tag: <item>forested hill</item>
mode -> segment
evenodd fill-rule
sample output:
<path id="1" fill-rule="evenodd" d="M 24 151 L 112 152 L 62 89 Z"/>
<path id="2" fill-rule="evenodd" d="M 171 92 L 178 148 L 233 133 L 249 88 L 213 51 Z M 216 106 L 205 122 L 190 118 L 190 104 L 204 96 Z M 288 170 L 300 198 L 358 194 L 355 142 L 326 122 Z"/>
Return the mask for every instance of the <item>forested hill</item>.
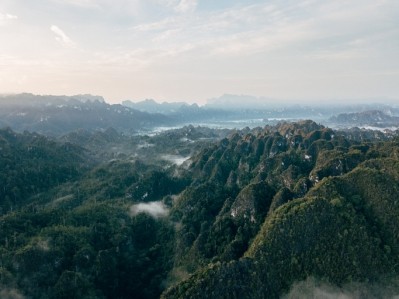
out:
<path id="1" fill-rule="evenodd" d="M 0 204 L 1 214 L 5 212 L 21 206 L 31 197 L 47 191 L 51 188 L 60 185 L 67 181 L 78 180 L 83 173 L 93 165 L 93 161 L 90 157 L 85 149 L 71 143 L 59 143 L 36 133 L 25 132 L 21 135 L 8 128 L 6 129 L 0 129 Z"/>
<path id="2" fill-rule="evenodd" d="M 0 296 L 24 296 L 28 298 L 163 298 L 278 298 L 290 292 L 291 287 L 310 278 L 340 287 L 363 284 L 371 287 L 364 292 L 372 292 L 375 285 L 383 286 L 387 299 L 399 293 L 397 281 L 399 268 L 399 138 L 361 131 L 341 133 L 308 121 L 237 131 L 219 133 L 190 127 L 132 141 L 132 148 L 150 150 L 152 156 L 127 154 L 109 158 L 109 154 L 96 154 L 93 162 L 90 148 L 101 149 L 93 141 L 85 142 L 86 134 L 71 135 L 59 142 L 32 133 L 17 134 L 10 130 L 3 130 L 0 136 L 0 164 L 9 166 L 4 180 L 10 177 L 24 193 L 15 198 L 12 191 L 0 198 L 4 206 L 0 222 L 0 249 L 2 260 L 0 271 Z M 162 150 L 172 150 L 173 146 L 192 157 L 181 165 L 154 163 L 155 155 L 162 155 Z M 120 148 L 123 140 L 108 132 L 106 136 L 86 135 L 117 144 Z M 40 156 L 33 165 L 42 165 L 26 173 L 32 166 L 30 150 L 40 143 Z M 47 165 L 54 165 L 54 173 L 47 182 Z"/>
<path id="3" fill-rule="evenodd" d="M 353 142 L 333 131 L 310 122 L 298 124 L 285 124 L 269 130 L 262 130 L 241 136 L 237 134 L 206 150 L 193 161 L 191 170 L 200 181 L 186 190 L 173 208 L 172 215 L 183 224 L 177 235 L 181 249 L 176 263 L 196 269 L 191 277 L 171 288 L 163 294 L 163 298 L 278 298 L 288 291 L 294 283 L 311 277 L 340 286 L 356 282 L 376 283 L 393 286 L 398 274 L 399 176 L 399 139 L 383 142 Z"/>

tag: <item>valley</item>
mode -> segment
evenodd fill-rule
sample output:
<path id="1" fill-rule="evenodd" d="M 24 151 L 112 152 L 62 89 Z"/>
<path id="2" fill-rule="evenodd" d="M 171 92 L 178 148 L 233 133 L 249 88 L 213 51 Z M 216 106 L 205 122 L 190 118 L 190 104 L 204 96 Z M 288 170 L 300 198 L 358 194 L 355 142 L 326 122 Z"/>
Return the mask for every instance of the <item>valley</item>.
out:
<path id="1" fill-rule="evenodd" d="M 291 287 L 309 280 L 344 288 L 349 285 L 368 284 L 364 292 L 370 294 L 383 285 L 388 297 L 398 293 L 398 247 L 399 153 L 398 131 L 376 131 L 357 128 L 336 131 L 308 119 L 242 128 L 212 128 L 191 125 L 150 133 L 128 134 L 125 129 L 106 128 L 95 130 L 82 128 L 63 134 L 57 129 L 47 136 L 33 132 L 17 132 L 10 128 L 0 130 L 1 199 L 0 234 L 1 270 L 0 283 L 3 294 L 11 293 L 28 298 L 277 298 L 290 294 Z"/>

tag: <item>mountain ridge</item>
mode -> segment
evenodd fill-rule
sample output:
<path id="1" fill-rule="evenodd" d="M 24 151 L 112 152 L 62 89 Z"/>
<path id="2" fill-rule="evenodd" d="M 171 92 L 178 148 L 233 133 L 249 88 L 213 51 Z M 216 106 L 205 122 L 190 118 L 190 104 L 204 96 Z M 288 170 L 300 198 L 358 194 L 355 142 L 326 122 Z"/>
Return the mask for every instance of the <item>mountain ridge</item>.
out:
<path id="1" fill-rule="evenodd" d="M 166 116 L 159 114 L 152 114 L 136 110 L 117 104 L 110 105 L 106 103 L 102 97 L 87 95 L 82 95 L 69 97 L 65 96 L 38 96 L 30 94 L 20 94 L 22 95 L 3 96 L 0 100 L 0 126 L 4 127 L 8 126 L 17 131 L 29 130 L 53 136 L 60 135 L 79 129 L 85 129 L 91 131 L 104 130 L 112 126 L 119 131 L 131 134 L 144 129 L 148 129 L 159 126 L 171 124 L 172 120 Z"/>

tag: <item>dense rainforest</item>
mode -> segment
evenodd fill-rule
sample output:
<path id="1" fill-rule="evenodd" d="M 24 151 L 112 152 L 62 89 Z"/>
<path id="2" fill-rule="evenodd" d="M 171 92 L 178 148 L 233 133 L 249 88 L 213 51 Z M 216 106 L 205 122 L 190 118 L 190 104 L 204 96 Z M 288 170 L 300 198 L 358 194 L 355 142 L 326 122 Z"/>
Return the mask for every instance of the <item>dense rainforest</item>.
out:
<path id="1" fill-rule="evenodd" d="M 309 120 L 251 129 L 235 130 L 220 130 L 189 126 L 151 136 L 125 136 L 112 129 L 96 132 L 76 131 L 58 138 L 50 138 L 34 133 L 16 133 L 10 129 L 0 129 L 0 256 L 0 298 L 277 298 L 289 295 L 293 286 L 310 279 L 339 287 L 363 284 L 382 286 L 387 298 L 399 293 L 399 137 L 368 130 L 334 131 Z M 369 292 L 380 292 L 371 288 Z"/>

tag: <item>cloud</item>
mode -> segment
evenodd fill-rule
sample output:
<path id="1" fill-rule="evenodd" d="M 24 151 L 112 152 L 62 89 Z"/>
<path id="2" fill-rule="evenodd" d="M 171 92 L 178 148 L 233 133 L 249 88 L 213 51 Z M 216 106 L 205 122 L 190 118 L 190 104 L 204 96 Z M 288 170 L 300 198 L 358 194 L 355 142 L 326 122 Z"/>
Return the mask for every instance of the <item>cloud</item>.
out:
<path id="1" fill-rule="evenodd" d="M 169 47 L 174 48 L 178 46 L 185 49 L 185 45 L 190 45 L 189 50 L 196 48 L 206 56 L 217 54 L 223 56 L 227 54 L 238 55 L 249 55 L 267 50 L 277 49 L 292 43 L 305 40 L 311 33 L 306 19 L 292 19 L 290 9 L 269 4 L 255 4 L 247 6 L 234 6 L 223 11 L 202 13 L 201 16 L 193 15 L 188 18 L 183 14 L 151 23 L 143 24 L 133 27 L 135 34 L 147 33 L 146 38 L 154 43 L 147 45 L 162 48 L 166 53 Z M 185 12 L 195 9 L 197 2 L 183 0 L 174 5 L 176 11 Z"/>
<path id="2" fill-rule="evenodd" d="M 53 2 L 57 2 L 63 4 L 69 5 L 86 8 L 97 8 L 99 7 L 97 1 L 89 0 L 52 0 Z"/>
<path id="3" fill-rule="evenodd" d="M 181 13 L 195 12 L 198 2 L 198 0 L 181 0 L 175 7 L 175 11 Z"/>
<path id="4" fill-rule="evenodd" d="M 398 299 L 397 288 L 394 286 L 395 282 L 386 281 L 384 285 L 380 285 L 371 283 L 356 283 L 356 282 L 339 287 L 318 280 L 312 277 L 308 277 L 305 281 L 298 282 L 293 284 L 288 294 L 282 296 L 283 299 L 300 299 L 309 298 L 332 299 L 345 299 L 376 298 L 383 298 Z"/>
<path id="5" fill-rule="evenodd" d="M 25 298 L 18 290 L 14 289 L 4 289 L 0 290 L 0 298 L 9 299 L 23 299 Z"/>
<path id="6" fill-rule="evenodd" d="M 76 46 L 74 42 L 65 34 L 63 30 L 62 30 L 58 27 L 54 25 L 53 24 L 50 28 L 51 31 L 56 35 L 55 38 L 57 42 L 58 42 L 65 47 L 69 47 L 72 48 Z"/>
<path id="7" fill-rule="evenodd" d="M 3 21 L 7 21 L 14 20 L 18 19 L 18 16 L 12 14 L 6 13 L 4 14 L 0 12 L 0 22 Z"/>
<path id="8" fill-rule="evenodd" d="M 237 57 L 249 58 L 255 55 L 269 55 L 264 61 L 270 60 L 271 55 L 279 56 L 286 55 L 303 60 L 315 59 L 319 61 L 341 61 L 366 59 L 370 48 L 374 48 L 380 44 L 377 37 L 381 31 L 386 35 L 389 31 L 379 30 L 377 25 L 371 25 L 362 20 L 374 19 L 376 24 L 384 23 L 384 18 L 381 13 L 387 7 L 380 7 L 377 13 L 367 5 L 363 5 L 362 9 L 351 9 L 347 6 L 343 7 L 351 12 L 343 14 L 341 6 L 310 1 L 289 2 L 284 5 L 277 1 L 247 5 L 234 5 L 221 11 L 201 11 L 201 15 L 195 14 L 188 16 L 183 13 L 169 16 L 154 22 L 137 24 L 129 29 L 136 40 L 144 39 L 148 42 L 142 45 L 144 52 L 135 58 L 145 59 L 150 64 L 164 64 L 169 61 L 163 58 L 173 56 L 180 62 L 187 63 L 189 55 L 195 55 L 199 58 L 210 61 L 219 57 L 226 59 Z M 156 0 L 166 6 L 180 12 L 193 11 L 198 2 L 183 0 Z M 368 32 L 373 32 L 375 42 L 370 42 L 370 36 L 364 36 Z M 345 30 L 336 30 L 337 26 L 344 26 Z M 374 28 L 365 32 L 366 26 Z"/>
<path id="9" fill-rule="evenodd" d="M 184 13 L 193 12 L 195 11 L 198 4 L 198 0 L 151 0 L 155 3 L 166 8 L 171 9 L 178 13 Z"/>
<path id="10" fill-rule="evenodd" d="M 143 203 L 135 204 L 130 207 L 130 214 L 131 216 L 135 216 L 140 213 L 146 213 L 150 215 L 155 218 L 163 217 L 168 215 L 168 210 L 166 206 L 161 202 L 151 202 L 147 203 Z"/>
<path id="11" fill-rule="evenodd" d="M 5 18 L 10 20 L 14 19 L 18 19 L 19 18 L 15 15 L 10 14 L 6 14 L 5 17 Z"/>
<path id="12" fill-rule="evenodd" d="M 46 0 L 53 2 L 64 9 L 69 13 L 87 13 L 91 14 L 90 18 L 96 19 L 101 22 L 105 20 L 113 22 L 117 22 L 118 19 L 128 17 L 133 17 L 129 20 L 134 23 L 135 19 L 143 18 L 145 19 L 148 15 L 146 10 L 142 8 L 149 6 L 146 2 L 150 1 L 136 0 Z M 103 18 L 104 15 L 108 16 L 107 18 Z"/>
<path id="13" fill-rule="evenodd" d="M 163 154 L 162 159 L 177 165 L 178 166 L 182 165 L 185 161 L 186 161 L 191 157 L 185 157 L 178 155 L 164 155 Z"/>
<path id="14" fill-rule="evenodd" d="M 148 23 L 144 23 L 137 25 L 132 28 L 133 31 L 142 32 L 155 31 L 159 31 L 168 30 L 168 28 L 174 27 L 178 27 L 177 20 L 174 18 L 167 18 L 156 22 Z"/>

